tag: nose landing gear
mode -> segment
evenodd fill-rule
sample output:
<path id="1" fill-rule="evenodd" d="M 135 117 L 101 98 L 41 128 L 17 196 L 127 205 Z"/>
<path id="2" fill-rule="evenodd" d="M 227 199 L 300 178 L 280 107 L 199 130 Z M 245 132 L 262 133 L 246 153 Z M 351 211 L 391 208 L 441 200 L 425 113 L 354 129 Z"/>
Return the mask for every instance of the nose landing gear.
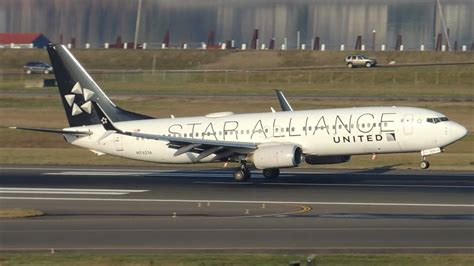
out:
<path id="1" fill-rule="evenodd" d="M 430 165 L 430 164 L 427 160 L 425 156 L 423 156 L 423 158 L 421 162 L 420 163 L 420 168 L 423 169 L 428 169 Z"/>
<path id="2" fill-rule="evenodd" d="M 422 160 L 420 163 L 420 168 L 423 169 L 428 169 L 430 165 L 430 164 L 426 158 L 426 156 L 435 154 L 440 153 L 444 151 L 444 149 L 439 147 L 435 147 L 437 148 L 433 148 L 421 151 Z"/>

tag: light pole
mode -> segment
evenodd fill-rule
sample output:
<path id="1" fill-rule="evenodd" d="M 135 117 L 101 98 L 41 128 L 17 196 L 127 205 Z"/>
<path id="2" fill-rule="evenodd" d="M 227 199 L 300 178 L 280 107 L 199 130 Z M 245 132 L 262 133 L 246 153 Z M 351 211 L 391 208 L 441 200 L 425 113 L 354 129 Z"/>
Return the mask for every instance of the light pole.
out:
<path id="1" fill-rule="evenodd" d="M 136 21 L 135 33 L 134 42 L 134 49 L 137 49 L 138 35 L 140 25 L 141 11 L 142 0 L 138 0 L 137 14 Z"/>
<path id="2" fill-rule="evenodd" d="M 372 32 L 372 47 L 375 52 L 376 49 L 376 32 L 375 28 Z"/>

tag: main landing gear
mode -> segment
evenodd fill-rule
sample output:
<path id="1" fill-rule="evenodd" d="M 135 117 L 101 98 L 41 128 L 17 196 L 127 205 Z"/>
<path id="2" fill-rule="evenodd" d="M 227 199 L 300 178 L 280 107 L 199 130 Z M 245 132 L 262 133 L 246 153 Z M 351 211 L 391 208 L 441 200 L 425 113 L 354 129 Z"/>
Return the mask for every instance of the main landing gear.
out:
<path id="1" fill-rule="evenodd" d="M 240 167 L 236 169 L 234 173 L 234 177 L 235 181 L 240 182 L 244 182 L 249 180 L 251 176 L 251 173 L 245 163 L 241 163 Z"/>
<path id="2" fill-rule="evenodd" d="M 251 173 L 245 163 L 241 163 L 239 167 L 235 170 L 233 176 L 234 176 L 234 180 L 238 182 L 244 182 L 249 180 L 251 176 Z M 281 171 L 277 168 L 269 168 L 263 170 L 263 176 L 267 179 L 273 179 L 278 177 Z"/>
<path id="3" fill-rule="evenodd" d="M 423 156 L 423 158 L 421 162 L 420 163 L 420 168 L 423 169 L 428 169 L 430 165 L 430 164 L 427 160 L 425 156 Z"/>
<path id="4" fill-rule="evenodd" d="M 280 170 L 277 168 L 271 168 L 267 169 L 264 169 L 263 172 L 263 176 L 267 179 L 273 179 L 278 177 L 280 173 Z"/>

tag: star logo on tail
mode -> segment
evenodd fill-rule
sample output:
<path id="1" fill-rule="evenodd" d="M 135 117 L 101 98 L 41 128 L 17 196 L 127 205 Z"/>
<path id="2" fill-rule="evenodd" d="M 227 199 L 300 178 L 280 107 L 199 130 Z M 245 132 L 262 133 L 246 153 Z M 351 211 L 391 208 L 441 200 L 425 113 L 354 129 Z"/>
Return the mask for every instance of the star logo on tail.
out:
<path id="1" fill-rule="evenodd" d="M 72 116 L 78 115 L 84 112 L 91 114 L 92 110 L 92 106 L 90 101 L 92 97 L 95 93 L 92 91 L 86 88 L 82 88 L 81 84 L 79 82 L 75 82 L 77 83 L 72 87 L 71 92 L 71 94 L 68 94 L 64 96 L 66 101 L 71 108 L 73 108 L 71 112 Z M 77 98 L 83 98 L 83 100 L 79 99 Z"/>

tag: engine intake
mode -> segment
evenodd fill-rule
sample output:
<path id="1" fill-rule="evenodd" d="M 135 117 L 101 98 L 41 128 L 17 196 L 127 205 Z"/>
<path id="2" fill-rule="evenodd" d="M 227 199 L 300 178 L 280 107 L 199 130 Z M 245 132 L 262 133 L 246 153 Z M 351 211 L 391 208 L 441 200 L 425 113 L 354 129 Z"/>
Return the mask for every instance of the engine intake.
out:
<path id="1" fill-rule="evenodd" d="M 302 149 L 298 146 L 290 144 L 276 144 L 274 145 L 270 145 L 260 146 L 254 153 L 249 156 L 248 160 L 254 164 L 257 169 L 280 168 L 285 168 L 294 167 L 298 166 L 301 162 L 302 154 Z"/>

